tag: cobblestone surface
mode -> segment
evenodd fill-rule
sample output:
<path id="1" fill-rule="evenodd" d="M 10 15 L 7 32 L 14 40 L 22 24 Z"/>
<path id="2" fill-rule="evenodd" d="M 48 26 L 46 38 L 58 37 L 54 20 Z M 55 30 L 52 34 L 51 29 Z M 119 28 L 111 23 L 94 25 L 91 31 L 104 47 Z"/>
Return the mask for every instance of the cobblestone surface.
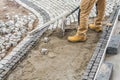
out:
<path id="1" fill-rule="evenodd" d="M 44 23 L 48 21 L 53 19 L 61 14 L 62 14 L 66 11 L 72 12 L 70 11 L 72 11 L 77 7 L 79 7 L 81 0 L 53 0 L 55 1 L 51 0 L 29 0 L 23 1 L 25 0 L 19 0 L 26 4 L 30 7 L 34 9 L 35 10 L 40 14 L 42 23 Z M 111 14 L 114 9 L 115 5 L 119 5 L 120 0 L 107 0 L 106 10 L 105 15 L 108 16 Z M 80 10 L 77 10 L 77 11 L 69 16 L 66 20 L 66 24 L 69 25 L 70 25 L 71 22 L 78 21 L 78 11 Z M 62 20 L 59 20 L 55 22 L 52 26 L 52 28 L 50 25 L 50 29 L 58 27 L 60 27 L 61 21 Z M 94 6 L 90 15 L 90 17 L 95 17 L 96 15 L 96 7 Z"/>

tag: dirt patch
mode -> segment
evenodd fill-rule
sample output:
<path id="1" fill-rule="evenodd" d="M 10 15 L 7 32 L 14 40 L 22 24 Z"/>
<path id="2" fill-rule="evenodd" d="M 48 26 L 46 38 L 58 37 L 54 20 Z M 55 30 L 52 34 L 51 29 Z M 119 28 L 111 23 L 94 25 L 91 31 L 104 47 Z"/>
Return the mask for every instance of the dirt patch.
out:
<path id="1" fill-rule="evenodd" d="M 16 0 L 1 0 L 0 3 L 0 20 L 7 21 L 9 20 L 7 16 L 7 15 L 11 16 L 18 15 L 22 15 L 20 14 L 25 15 L 29 15 L 27 14 L 31 12 L 29 11 L 20 5 L 16 2 L 14 1 Z M 36 27 L 38 23 L 38 19 L 36 19 L 36 21 L 34 23 L 34 27 Z"/>
<path id="2" fill-rule="evenodd" d="M 5 16 L 7 15 L 11 15 L 10 16 L 18 14 L 23 14 L 27 15 L 29 11 L 24 8 L 18 4 L 13 0 L 1 0 L 0 3 L 1 4 L 0 7 L 0 19 L 5 21 L 9 19 Z"/>
<path id="3" fill-rule="evenodd" d="M 89 30 L 88 33 L 88 40 L 85 42 L 71 43 L 67 41 L 67 36 L 75 34 L 76 30 L 70 29 L 71 30 L 67 30 L 64 37 L 61 37 L 58 31 L 53 32 L 53 34 L 48 36 L 49 40 L 48 44 L 43 41 L 44 37 L 45 37 L 49 34 L 48 32 L 44 34 L 44 36 L 40 39 L 39 43 L 37 43 L 36 47 L 32 49 L 30 53 L 24 61 L 19 65 L 18 66 L 8 78 L 8 80 L 44 80 L 81 80 L 81 76 L 82 76 L 84 71 L 86 68 L 87 64 L 89 61 L 93 53 L 97 42 L 98 42 L 100 35 L 101 34 L 96 33 L 93 31 Z M 46 55 L 41 54 L 41 50 L 44 48 L 45 48 L 48 50 Z"/>

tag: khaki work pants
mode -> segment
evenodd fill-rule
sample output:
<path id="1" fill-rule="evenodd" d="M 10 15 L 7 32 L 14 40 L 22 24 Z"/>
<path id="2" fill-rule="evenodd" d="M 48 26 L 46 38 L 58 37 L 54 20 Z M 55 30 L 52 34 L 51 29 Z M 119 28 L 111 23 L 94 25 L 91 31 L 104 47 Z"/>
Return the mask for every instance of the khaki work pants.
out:
<path id="1" fill-rule="evenodd" d="M 80 7 L 81 10 L 80 15 L 80 27 L 78 29 L 78 33 L 81 34 L 86 34 L 86 33 L 88 29 L 88 18 L 92 8 L 93 8 L 93 7 L 96 2 L 97 6 L 96 4 L 97 12 L 97 17 L 95 23 L 96 26 L 99 25 L 103 24 L 102 23 L 102 21 L 104 17 L 105 10 L 106 0 L 82 0 Z"/>

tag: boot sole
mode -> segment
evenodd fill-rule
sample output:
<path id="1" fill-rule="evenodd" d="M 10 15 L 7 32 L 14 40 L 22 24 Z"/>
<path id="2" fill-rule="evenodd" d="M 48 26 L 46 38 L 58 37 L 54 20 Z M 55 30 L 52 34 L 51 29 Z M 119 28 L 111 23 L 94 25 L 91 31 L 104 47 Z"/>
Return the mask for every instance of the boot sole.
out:
<path id="1" fill-rule="evenodd" d="M 85 40 L 73 41 L 69 41 L 68 39 L 68 42 L 76 43 L 79 42 L 86 42 L 87 41 L 87 37 Z"/>
<path id="2" fill-rule="evenodd" d="M 98 33 L 102 32 L 104 30 L 97 31 L 94 29 L 89 28 L 89 29 Z"/>

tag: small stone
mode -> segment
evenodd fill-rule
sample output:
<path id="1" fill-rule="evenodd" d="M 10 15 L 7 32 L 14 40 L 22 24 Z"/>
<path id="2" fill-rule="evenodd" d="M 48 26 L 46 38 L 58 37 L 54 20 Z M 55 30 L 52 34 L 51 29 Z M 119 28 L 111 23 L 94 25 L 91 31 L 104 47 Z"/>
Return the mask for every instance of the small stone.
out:
<path id="1" fill-rule="evenodd" d="M 41 54 L 44 55 L 48 54 L 48 49 L 44 48 L 41 49 Z"/>
<path id="2" fill-rule="evenodd" d="M 0 47 L 0 51 L 2 51 L 2 48 Z M 1 52 L 0 52 L 1 53 Z"/>
<path id="3" fill-rule="evenodd" d="M 10 20 L 11 18 L 8 12 L 5 16 L 6 19 Z"/>
<path id="4" fill-rule="evenodd" d="M 49 52 L 48 55 L 48 57 L 53 58 L 57 57 L 55 56 L 57 55 L 53 52 Z"/>
<path id="5" fill-rule="evenodd" d="M 15 22 L 16 22 L 20 19 L 19 16 L 20 15 L 15 15 L 14 18 Z"/>
<path id="6" fill-rule="evenodd" d="M 0 29 L 2 27 L 6 27 L 5 23 L 4 22 L 0 20 Z"/>
<path id="7" fill-rule="evenodd" d="M 5 53 L 7 51 L 4 49 L 2 49 L 2 53 Z"/>
<path id="8" fill-rule="evenodd" d="M 5 48 L 2 44 L 1 47 L 3 50 Z"/>
<path id="9" fill-rule="evenodd" d="M 14 25 L 14 21 L 10 20 L 5 23 L 6 25 L 6 26 L 10 27 Z"/>
<path id="10" fill-rule="evenodd" d="M 0 68 L 3 68 L 3 66 L 4 65 L 0 64 Z M 1 59 L 0 58 L 0 60 L 1 60 Z"/>
<path id="11" fill-rule="evenodd" d="M 3 7 L 4 10 L 8 9 L 6 8 L 8 7 Z"/>
<path id="12" fill-rule="evenodd" d="M 1 55 L 0 53 L 0 57 L 3 58 L 5 57 L 6 53 L 2 53 Z"/>
<path id="13" fill-rule="evenodd" d="M 12 42 L 12 46 L 15 47 L 17 44 L 17 42 Z"/>
<path id="14" fill-rule="evenodd" d="M 36 16 L 31 13 L 29 13 L 28 19 L 34 19 L 35 21 L 36 17 Z"/>
<path id="15" fill-rule="evenodd" d="M 45 42 L 43 43 L 48 43 L 49 39 L 48 37 L 44 37 L 43 41 Z"/>
<path id="16" fill-rule="evenodd" d="M 3 35 L 7 33 L 7 29 L 4 27 L 2 30 Z"/>
<path id="17" fill-rule="evenodd" d="M 34 23 L 30 22 L 28 24 L 29 31 L 33 29 L 33 24 Z"/>
<path id="18" fill-rule="evenodd" d="M 107 23 L 106 25 L 108 26 L 112 26 L 112 23 Z"/>

